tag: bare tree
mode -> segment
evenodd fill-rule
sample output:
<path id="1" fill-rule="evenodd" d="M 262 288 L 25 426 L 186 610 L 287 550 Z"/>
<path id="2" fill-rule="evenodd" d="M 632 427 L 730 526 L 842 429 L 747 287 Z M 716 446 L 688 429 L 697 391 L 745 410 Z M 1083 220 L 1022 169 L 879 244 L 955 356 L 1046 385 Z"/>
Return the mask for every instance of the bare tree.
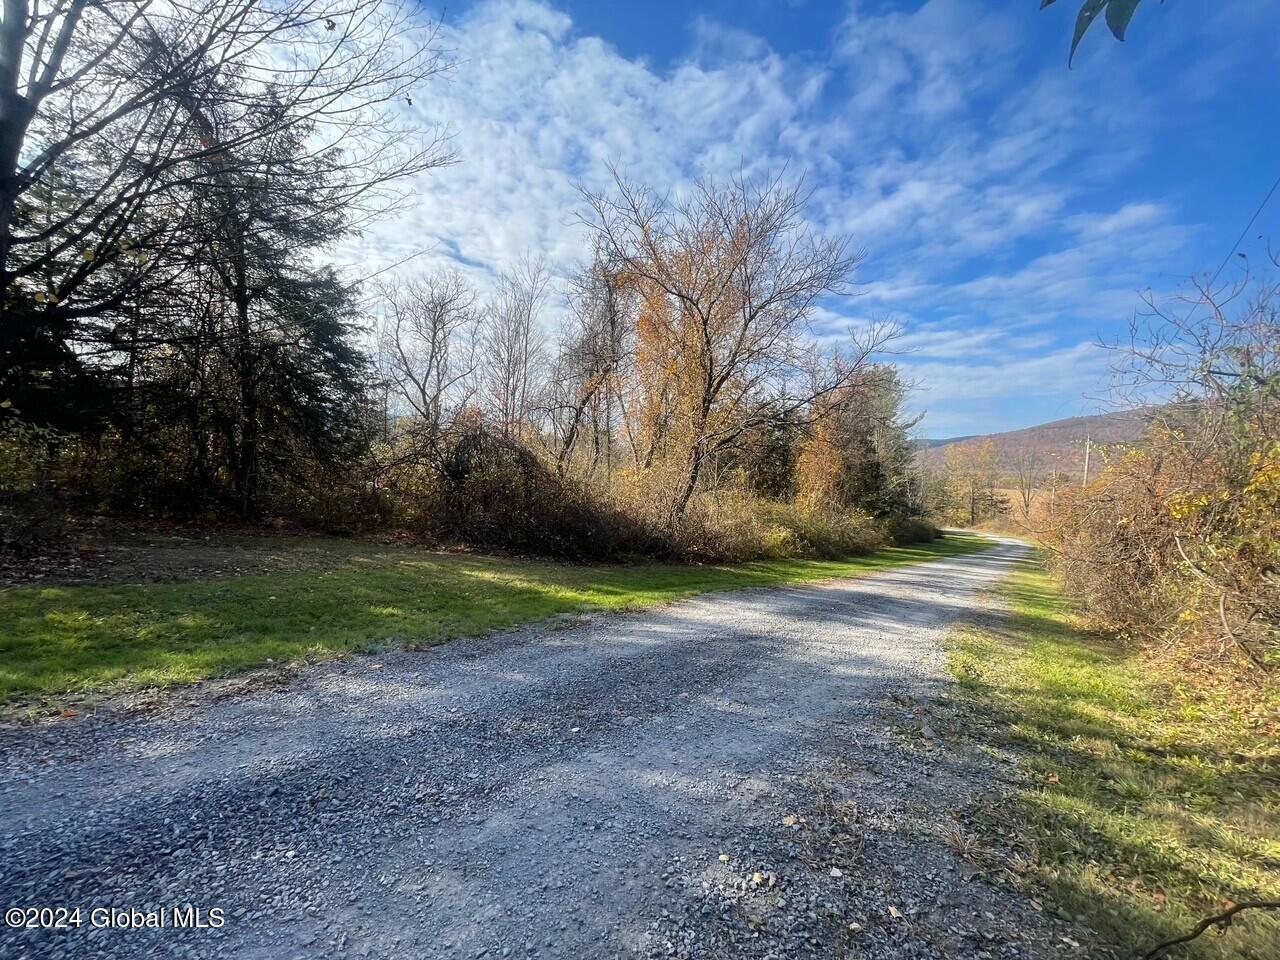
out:
<path id="1" fill-rule="evenodd" d="M 958 489 L 959 497 L 968 503 L 968 524 L 973 525 L 993 515 L 997 510 L 998 502 L 994 492 L 997 469 L 997 453 L 994 441 L 988 437 L 949 445 L 945 452 L 947 470 Z"/>
<path id="2" fill-rule="evenodd" d="M 474 392 L 472 376 L 475 371 L 475 338 L 481 314 L 476 294 L 456 271 L 405 281 L 389 281 L 381 284 L 380 297 L 384 310 L 382 329 L 383 374 L 413 414 L 421 437 L 434 449 L 458 410 L 470 400 Z"/>
<path id="3" fill-rule="evenodd" d="M 496 295 L 486 310 L 480 344 L 481 370 L 488 409 L 505 437 L 515 436 L 529 420 L 535 405 L 538 369 L 543 359 L 539 319 L 547 297 L 550 277 L 543 261 L 527 259 L 499 278 Z"/>
<path id="4" fill-rule="evenodd" d="M 1255 276 L 1247 272 L 1236 281 L 1213 287 L 1201 280 L 1193 280 L 1190 292 L 1162 304 L 1149 294 L 1145 297 L 1145 310 L 1131 321 L 1127 342 L 1103 343 L 1114 352 L 1113 372 L 1118 399 L 1129 407 L 1148 408 L 1153 416 L 1181 420 L 1189 406 L 1214 415 L 1229 409 L 1243 391 L 1260 391 L 1270 399 L 1280 373 L 1280 255 Z M 1267 437 L 1280 436 L 1274 405 L 1262 404 L 1250 409 Z"/>
<path id="5" fill-rule="evenodd" d="M 7 301 L 33 296 L 49 315 L 83 316 L 117 304 L 150 273 L 154 252 L 172 242 L 175 225 L 185 220 L 188 193 L 231 184 L 245 167 L 261 172 L 262 144 L 294 131 L 309 156 L 342 189 L 331 189 L 327 213 L 354 225 L 400 202 L 399 180 L 453 159 L 438 132 L 422 133 L 406 122 L 401 108 L 424 81 L 447 66 L 415 9 L 399 0 L 284 0 L 266 5 L 250 0 L 84 0 L 4 0 L 0 39 L 0 289 Z"/>
<path id="6" fill-rule="evenodd" d="M 635 291 L 624 282 L 616 266 L 598 251 L 592 261 L 573 281 L 569 299 L 570 319 L 557 356 L 549 386 L 550 402 L 548 411 L 556 440 L 557 471 L 562 475 L 566 472 L 570 457 L 591 414 L 596 413 L 596 451 L 598 460 L 600 427 L 607 434 L 610 428 L 609 390 L 628 352 Z"/>
<path id="7" fill-rule="evenodd" d="M 1012 461 L 1023 518 L 1029 520 L 1031 507 L 1040 477 L 1040 453 L 1033 447 L 1027 446 L 1015 451 Z"/>
<path id="8" fill-rule="evenodd" d="M 719 452 L 733 445 L 748 429 L 811 403 L 848 383 L 895 331 L 887 326 L 871 331 L 835 362 L 816 364 L 803 338 L 818 299 L 847 294 L 852 272 L 859 258 L 846 239 L 818 236 L 804 224 L 807 193 L 775 177 L 757 182 L 738 175 L 723 183 L 701 179 L 686 197 L 675 199 L 626 182 L 615 170 L 613 194 L 582 192 L 587 209 L 582 219 L 595 233 L 602 249 L 636 285 L 649 302 L 645 349 L 658 373 L 650 390 L 671 394 L 669 435 L 681 438 L 681 478 L 670 509 L 673 523 L 682 519 L 704 468 Z"/>

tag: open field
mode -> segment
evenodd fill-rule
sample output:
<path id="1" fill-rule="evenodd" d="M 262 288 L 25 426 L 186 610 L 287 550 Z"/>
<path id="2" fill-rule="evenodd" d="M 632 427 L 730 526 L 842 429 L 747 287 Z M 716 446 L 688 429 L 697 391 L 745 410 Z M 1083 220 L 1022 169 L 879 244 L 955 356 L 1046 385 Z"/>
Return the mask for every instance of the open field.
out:
<path id="1" fill-rule="evenodd" d="M 188 582 L 58 586 L 17 586 L 0 593 L 0 698 L 10 704 L 37 699 L 51 707 L 90 695 L 190 682 L 264 664 L 320 659 L 387 646 L 426 646 L 456 637 L 566 613 L 614 609 L 663 602 L 706 591 L 849 576 L 982 549 L 988 541 L 969 536 L 951 536 L 932 543 L 890 549 L 841 561 L 794 560 L 759 562 L 739 566 L 627 565 L 581 565 L 441 552 L 344 540 L 298 542 L 306 560 L 294 569 L 286 561 L 262 572 Z M 274 541 L 275 551 L 288 553 L 290 541 Z M 321 551 L 327 562 L 314 562 Z"/>
<path id="2" fill-rule="evenodd" d="M 1191 681 L 1133 651 L 1076 629 L 1068 605 L 1040 565 L 1026 560 L 1001 589 L 1011 607 L 1010 617 L 953 632 L 950 664 L 973 715 L 972 730 L 990 746 L 1016 753 L 1023 778 L 1021 789 L 986 814 L 987 840 L 1052 909 L 1084 918 L 1119 956 L 1138 956 L 1163 939 L 1181 934 L 1235 902 L 1280 898 L 1280 755 L 1275 736 L 1280 708 L 1274 689 L 1230 689 Z M 1222 937 L 1212 931 L 1172 956 L 1261 960 L 1280 956 L 1280 916 L 1251 911 L 1241 915 Z"/>

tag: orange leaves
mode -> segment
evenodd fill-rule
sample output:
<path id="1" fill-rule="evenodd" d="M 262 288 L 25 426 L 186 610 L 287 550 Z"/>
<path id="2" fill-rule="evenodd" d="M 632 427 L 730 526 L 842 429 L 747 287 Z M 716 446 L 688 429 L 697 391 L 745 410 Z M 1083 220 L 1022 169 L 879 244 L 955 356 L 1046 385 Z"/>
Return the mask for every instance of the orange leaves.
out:
<path id="1" fill-rule="evenodd" d="M 829 423 L 823 420 L 816 425 L 802 447 L 796 466 L 796 501 L 805 507 L 816 507 L 826 504 L 836 504 L 838 497 L 838 487 L 843 465 L 841 453 L 833 441 Z"/>

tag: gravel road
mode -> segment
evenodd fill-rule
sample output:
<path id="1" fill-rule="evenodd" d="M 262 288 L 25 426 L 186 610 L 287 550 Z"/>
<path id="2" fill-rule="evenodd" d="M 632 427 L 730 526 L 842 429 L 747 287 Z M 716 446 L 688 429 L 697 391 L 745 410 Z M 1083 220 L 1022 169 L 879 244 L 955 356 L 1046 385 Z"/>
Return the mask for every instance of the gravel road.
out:
<path id="1" fill-rule="evenodd" d="M 930 728 L 932 700 L 945 673 L 939 643 L 951 621 L 994 602 L 981 592 L 1025 550 L 1007 541 L 988 551 L 836 582 L 708 595 L 635 613 L 569 619 L 411 653 L 388 653 L 305 670 L 286 687 L 227 700 L 186 700 L 150 718 L 79 720 L 0 733 L 0 907 L 81 907 L 83 925 L 67 930 L 0 929 L 0 957 L 401 958 L 460 957 L 1059 957 L 1075 948 L 1066 929 L 986 883 L 955 852 L 953 811 L 999 778 L 999 761 L 971 755 Z M 162 912 L 167 929 L 96 928 L 106 907 Z M 175 930 L 172 906 L 223 910 L 221 927 Z"/>

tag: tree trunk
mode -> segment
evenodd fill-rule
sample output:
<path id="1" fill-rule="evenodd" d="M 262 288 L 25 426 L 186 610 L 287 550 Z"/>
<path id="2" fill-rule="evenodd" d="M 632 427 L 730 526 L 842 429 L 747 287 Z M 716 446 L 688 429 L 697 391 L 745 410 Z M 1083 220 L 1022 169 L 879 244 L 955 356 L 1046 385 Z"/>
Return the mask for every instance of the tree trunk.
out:
<path id="1" fill-rule="evenodd" d="M 0 291 L 7 290 L 14 276 L 10 268 L 10 256 L 12 244 L 12 222 L 17 200 L 22 188 L 21 178 L 17 170 L 18 158 L 27 124 L 30 119 L 30 108 L 26 100 L 12 91 L 5 91 L 0 106 Z"/>
<path id="2" fill-rule="evenodd" d="M 9 262 L 12 242 L 12 218 L 22 186 L 18 167 L 21 148 L 34 113 L 33 104 L 18 92 L 18 88 L 28 15 L 27 0 L 3 0 L 4 19 L 0 29 L 0 294 L 6 291 L 12 279 Z"/>
<path id="3" fill-rule="evenodd" d="M 3 22 L 0 26 L 0 295 L 4 295 L 15 276 L 10 263 L 12 248 L 12 222 L 17 200 L 24 186 L 18 169 L 21 150 L 38 105 L 51 90 L 75 35 L 83 12 L 90 0 L 76 0 L 65 10 L 56 37 L 43 36 L 40 47 L 45 51 L 45 63 L 32 65 L 30 86 L 26 98 L 18 92 L 24 53 L 29 27 L 29 5 L 27 0 L 3 0 Z"/>
<path id="4" fill-rule="evenodd" d="M 580 405 L 575 408 L 563 443 L 557 457 L 557 475 L 562 477 L 566 474 L 569 456 L 576 441 L 585 405 Z"/>
<path id="5" fill-rule="evenodd" d="M 247 518 L 255 512 L 258 471 L 258 398 L 252 346 L 248 341 L 249 336 L 247 303 L 237 304 L 238 318 L 238 334 L 240 341 L 239 377 L 241 425 L 237 456 L 236 492 L 240 513 Z"/>
<path id="6" fill-rule="evenodd" d="M 257 358 L 250 323 L 248 280 L 243 228 L 238 217 L 231 216 L 231 223 L 234 257 L 232 297 L 236 312 L 237 352 L 237 370 L 240 398 L 240 426 L 236 459 L 235 491 L 238 508 L 242 516 L 249 517 L 255 513 L 258 478 L 259 443 Z"/>
<path id="7" fill-rule="evenodd" d="M 696 487 L 704 464 L 704 455 L 699 447 L 695 446 L 692 452 L 685 480 L 679 496 L 673 505 L 671 525 L 674 529 L 683 518 Z"/>

